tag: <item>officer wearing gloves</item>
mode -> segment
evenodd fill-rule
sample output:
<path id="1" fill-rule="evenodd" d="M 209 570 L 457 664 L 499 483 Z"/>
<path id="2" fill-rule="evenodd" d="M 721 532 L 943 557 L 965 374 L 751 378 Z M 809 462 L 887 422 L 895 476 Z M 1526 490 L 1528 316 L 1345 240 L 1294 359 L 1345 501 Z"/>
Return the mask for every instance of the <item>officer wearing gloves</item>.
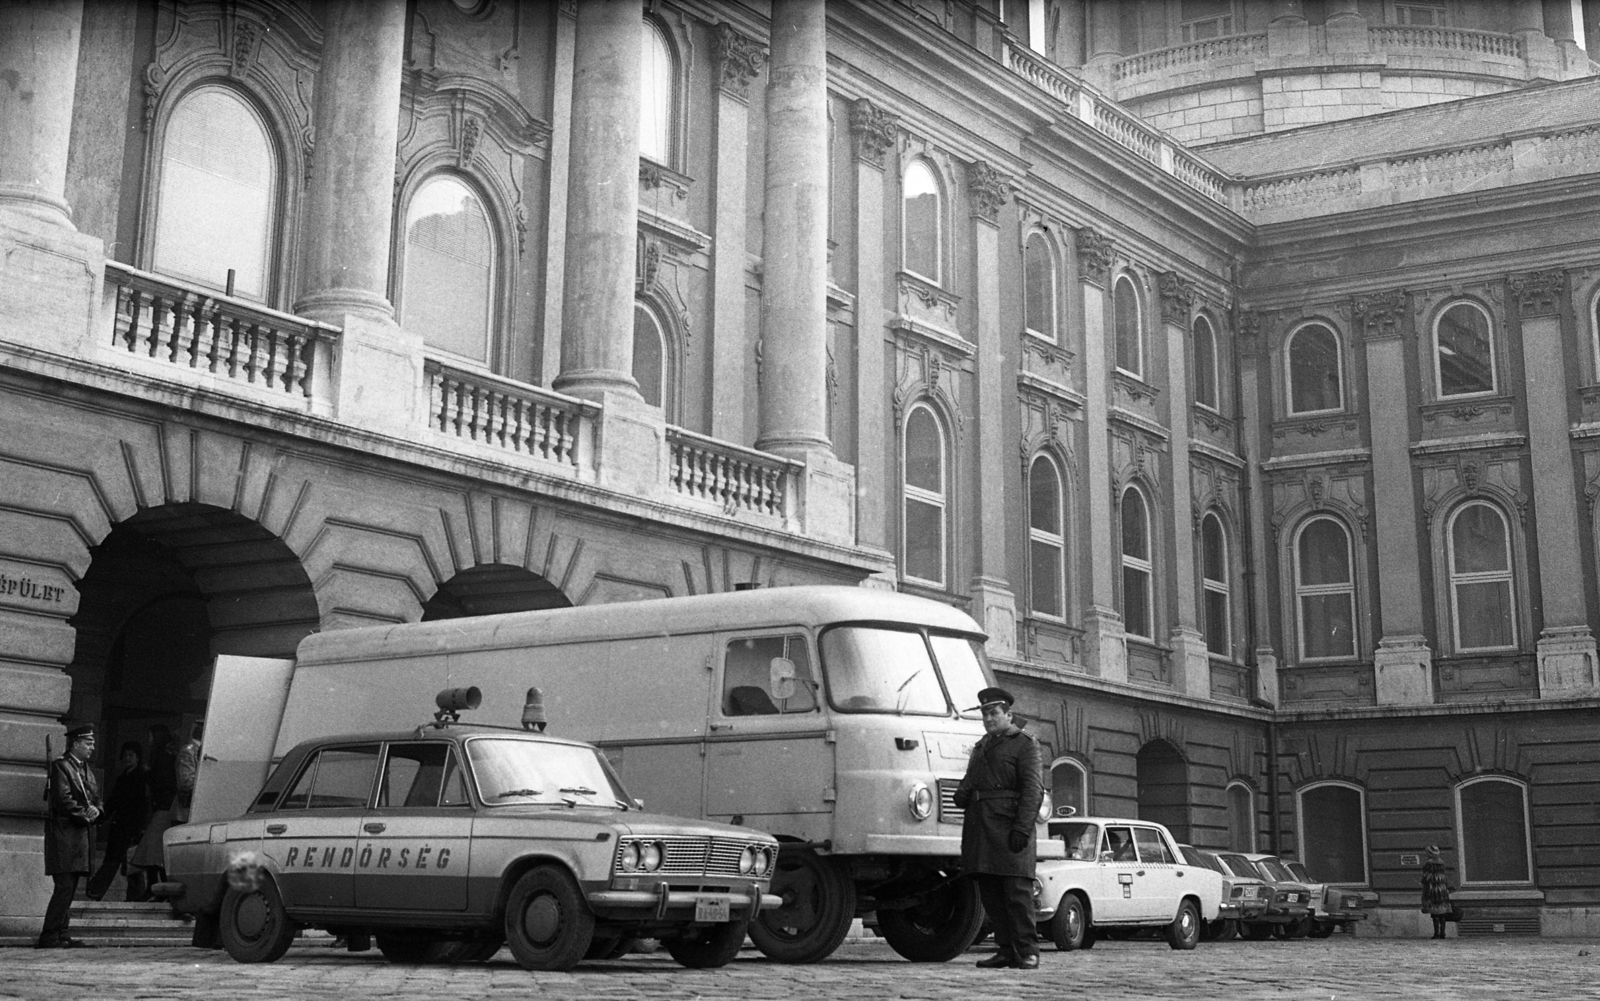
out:
<path id="1" fill-rule="evenodd" d="M 962 836 L 962 868 L 977 881 L 980 898 L 991 921 L 999 949 L 994 956 L 976 962 L 979 968 L 1037 969 L 1039 962 L 1032 891 L 1035 868 L 1035 820 L 1044 795 L 1041 751 L 1035 738 L 1023 730 L 1024 723 L 1012 715 L 1013 695 L 1000 687 L 989 687 L 978 693 L 986 735 L 978 741 L 969 759 L 967 773 L 954 794 L 954 804 L 965 811 Z"/>
<path id="2" fill-rule="evenodd" d="M 87 877 L 94 869 L 92 860 L 93 842 L 91 827 L 101 817 L 102 805 L 98 782 L 87 764 L 95 749 L 94 727 L 86 724 L 69 728 L 66 732 L 68 750 L 49 764 L 47 791 L 48 811 L 44 843 L 45 873 L 53 878 L 54 888 L 47 909 L 37 948 L 81 947 L 86 944 L 69 936 L 70 907 L 80 878 Z"/>

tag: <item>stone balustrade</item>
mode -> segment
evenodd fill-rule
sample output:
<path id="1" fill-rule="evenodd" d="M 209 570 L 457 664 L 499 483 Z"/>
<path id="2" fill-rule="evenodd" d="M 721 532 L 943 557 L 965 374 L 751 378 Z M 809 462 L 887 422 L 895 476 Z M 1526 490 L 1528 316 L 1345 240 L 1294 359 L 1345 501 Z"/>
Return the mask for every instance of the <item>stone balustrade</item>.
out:
<path id="1" fill-rule="evenodd" d="M 1220 63 L 1255 60 L 1266 55 L 1268 40 L 1266 32 L 1226 36 L 1139 53 L 1120 60 L 1112 68 L 1112 79 L 1119 84 L 1146 76 L 1197 67 L 1206 68 L 1214 67 Z"/>
<path id="2" fill-rule="evenodd" d="M 672 493 L 691 500 L 716 504 L 726 515 L 752 514 L 787 522 L 794 514 L 793 496 L 803 480 L 804 465 L 772 454 L 742 447 L 697 434 L 681 428 L 669 426 L 666 434 L 670 451 L 669 486 Z"/>
<path id="3" fill-rule="evenodd" d="M 1526 56 L 1523 40 L 1515 35 L 1459 28 L 1406 25 L 1382 25 L 1369 28 L 1372 48 L 1379 51 L 1419 49 L 1435 53 L 1443 51 L 1464 53 L 1475 56 L 1492 55 L 1521 60 Z"/>
<path id="4" fill-rule="evenodd" d="M 430 357 L 424 363 L 427 398 L 425 417 L 428 427 L 439 433 L 574 470 L 584 463 L 592 446 L 593 426 L 601 410 L 597 404 L 519 382 L 454 367 Z"/>
<path id="5" fill-rule="evenodd" d="M 1035 86 L 1053 95 L 1058 100 L 1070 107 L 1076 107 L 1082 82 L 1031 49 L 1008 37 L 1002 50 L 1003 62 L 1007 69 L 1027 80 Z"/>

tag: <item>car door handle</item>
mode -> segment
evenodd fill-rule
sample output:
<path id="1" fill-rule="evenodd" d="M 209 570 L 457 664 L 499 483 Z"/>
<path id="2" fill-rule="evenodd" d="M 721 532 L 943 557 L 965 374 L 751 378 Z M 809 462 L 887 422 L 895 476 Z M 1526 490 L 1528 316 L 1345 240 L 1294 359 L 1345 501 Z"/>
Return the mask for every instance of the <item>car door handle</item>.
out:
<path id="1" fill-rule="evenodd" d="M 735 728 L 735 724 L 731 723 L 724 723 L 714 722 L 709 725 L 710 730 L 732 730 Z"/>
<path id="2" fill-rule="evenodd" d="M 386 830 L 386 824 L 373 822 L 364 824 L 363 829 L 370 834 L 380 834 Z"/>
<path id="3" fill-rule="evenodd" d="M 287 831 L 287 825 L 280 823 L 266 825 L 266 832 L 271 835 L 281 835 Z"/>
<path id="4" fill-rule="evenodd" d="M 1180 878 L 1184 876 L 1184 872 L 1181 870 L 1177 870 L 1176 875 Z"/>
<path id="5" fill-rule="evenodd" d="M 1145 873 L 1143 870 L 1139 870 L 1134 874 L 1141 877 L 1145 875 Z"/>

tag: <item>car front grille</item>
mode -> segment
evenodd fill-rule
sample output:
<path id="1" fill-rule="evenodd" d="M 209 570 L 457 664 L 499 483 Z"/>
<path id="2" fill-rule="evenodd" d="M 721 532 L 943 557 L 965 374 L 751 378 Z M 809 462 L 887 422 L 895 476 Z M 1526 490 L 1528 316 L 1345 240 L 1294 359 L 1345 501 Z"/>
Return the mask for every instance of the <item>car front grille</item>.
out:
<path id="1" fill-rule="evenodd" d="M 939 779 L 937 783 L 939 796 L 939 812 L 938 819 L 940 823 L 961 824 L 964 818 L 964 811 L 954 805 L 954 796 L 960 781 L 953 779 Z"/>
<path id="2" fill-rule="evenodd" d="M 731 876 L 739 875 L 740 861 L 749 842 L 741 840 L 722 838 L 712 838 L 710 851 L 705 870 L 706 875 Z"/>
<path id="3" fill-rule="evenodd" d="M 614 871 L 621 872 L 621 855 L 625 844 L 657 842 L 665 848 L 661 868 L 650 873 L 636 870 L 639 875 L 659 875 L 675 877 L 738 876 L 741 856 L 751 841 L 727 838 L 658 837 L 630 837 L 619 840 L 613 859 Z"/>

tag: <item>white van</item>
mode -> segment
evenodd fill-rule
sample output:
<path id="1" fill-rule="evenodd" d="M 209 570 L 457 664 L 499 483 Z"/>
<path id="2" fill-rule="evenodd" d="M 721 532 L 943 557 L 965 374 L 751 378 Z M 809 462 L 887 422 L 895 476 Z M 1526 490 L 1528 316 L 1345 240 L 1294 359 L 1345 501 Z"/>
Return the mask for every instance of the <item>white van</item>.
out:
<path id="1" fill-rule="evenodd" d="M 552 733 L 597 744 L 607 753 L 629 789 L 656 811 L 746 825 L 776 834 L 784 845 L 771 889 L 785 906 L 762 912 L 750 935 L 768 956 L 790 962 L 814 962 L 834 952 L 856 916 L 875 911 L 881 935 L 902 955 L 916 961 L 943 961 L 965 951 L 979 930 L 983 914 L 971 881 L 958 879 L 961 812 L 951 802 L 974 741 L 983 734 L 976 693 L 992 683 L 979 626 L 968 615 L 937 602 L 859 587 L 802 586 L 335 631 L 312 635 L 301 642 L 276 743 L 276 755 L 308 738 L 352 729 L 414 726 L 416 707 L 442 688 L 478 686 L 483 694 L 482 722 L 519 725 L 528 687 L 540 688 Z M 1038 853 L 1060 858 L 1062 846 L 1046 837 L 1047 800 L 1038 819 Z"/>

